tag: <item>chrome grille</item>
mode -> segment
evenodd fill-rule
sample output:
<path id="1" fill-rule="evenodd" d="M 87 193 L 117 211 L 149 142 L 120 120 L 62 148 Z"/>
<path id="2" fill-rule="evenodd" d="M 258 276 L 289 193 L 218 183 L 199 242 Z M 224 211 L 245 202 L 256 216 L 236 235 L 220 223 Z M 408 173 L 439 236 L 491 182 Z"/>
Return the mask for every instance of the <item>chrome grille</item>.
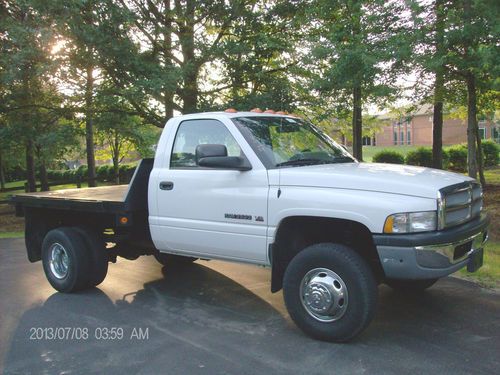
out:
<path id="1" fill-rule="evenodd" d="M 483 198 L 482 189 L 480 184 L 476 182 L 466 182 L 460 184 L 448 186 L 440 190 L 438 198 L 439 229 L 455 226 L 471 220 L 479 216 L 482 210 Z"/>

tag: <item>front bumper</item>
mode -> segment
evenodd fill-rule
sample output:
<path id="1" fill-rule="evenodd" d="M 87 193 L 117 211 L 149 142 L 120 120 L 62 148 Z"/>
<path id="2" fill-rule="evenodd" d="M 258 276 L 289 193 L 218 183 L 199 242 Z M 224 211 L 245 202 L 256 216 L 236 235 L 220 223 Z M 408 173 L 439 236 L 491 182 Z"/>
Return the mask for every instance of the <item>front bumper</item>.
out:
<path id="1" fill-rule="evenodd" d="M 489 218 L 484 214 L 478 218 L 465 224 L 445 230 L 433 232 L 398 235 L 390 235 L 382 234 L 373 236 L 383 270 L 387 278 L 400 279 L 427 279 L 444 277 L 468 265 L 477 252 L 481 252 L 488 238 L 488 232 Z"/>

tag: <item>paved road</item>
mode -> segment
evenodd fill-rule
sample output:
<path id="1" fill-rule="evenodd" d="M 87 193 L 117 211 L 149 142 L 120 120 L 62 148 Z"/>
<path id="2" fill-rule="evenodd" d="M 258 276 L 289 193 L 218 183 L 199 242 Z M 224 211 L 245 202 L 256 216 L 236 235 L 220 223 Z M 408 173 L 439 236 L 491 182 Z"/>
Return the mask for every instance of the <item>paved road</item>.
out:
<path id="1" fill-rule="evenodd" d="M 500 296 L 467 282 L 452 278 L 444 279 L 422 296 L 400 295 L 381 285 L 378 314 L 368 329 L 352 343 L 343 345 L 318 342 L 306 337 L 293 325 L 284 308 L 281 293 L 269 293 L 270 270 L 255 267 L 219 262 L 199 262 L 184 270 L 163 268 L 150 257 L 143 257 L 136 261 L 121 260 L 111 266 L 106 281 L 97 288 L 80 294 L 68 295 L 55 292 L 45 279 L 40 263 L 30 264 L 25 257 L 23 240 L 0 240 L 0 370 L 7 374 L 88 374 L 92 373 L 151 374 L 359 374 L 494 374 L 500 370 Z M 68 327 L 73 339 L 49 340 L 49 327 Z M 106 330 L 114 327 L 124 334 L 122 339 L 105 340 Z M 89 338 L 75 339 L 86 329 Z"/>

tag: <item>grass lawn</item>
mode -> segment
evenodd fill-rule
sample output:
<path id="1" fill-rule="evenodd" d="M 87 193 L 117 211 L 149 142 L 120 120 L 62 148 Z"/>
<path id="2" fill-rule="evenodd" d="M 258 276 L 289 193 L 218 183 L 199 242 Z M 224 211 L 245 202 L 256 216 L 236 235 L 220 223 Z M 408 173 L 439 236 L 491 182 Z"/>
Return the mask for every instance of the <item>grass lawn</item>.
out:
<path id="1" fill-rule="evenodd" d="M 482 267 L 475 273 L 468 273 L 465 268 L 459 271 L 459 276 L 463 277 L 470 280 L 476 281 L 482 286 L 500 289 L 500 241 L 490 241 L 486 246 L 484 250 L 484 262 Z"/>
<path id="2" fill-rule="evenodd" d="M 20 231 L 17 231 L 13 232 L 0 232 L 0 239 L 9 238 L 20 238 L 24 236 L 24 232 Z"/>
<path id="3" fill-rule="evenodd" d="M 417 148 L 419 148 L 417 146 L 407 145 L 401 145 L 397 146 L 386 146 L 388 147 L 380 146 L 363 146 L 363 160 L 366 162 L 372 162 L 372 159 L 374 155 L 380 151 L 385 150 L 397 151 L 404 155 L 405 157 L 408 152 Z"/>

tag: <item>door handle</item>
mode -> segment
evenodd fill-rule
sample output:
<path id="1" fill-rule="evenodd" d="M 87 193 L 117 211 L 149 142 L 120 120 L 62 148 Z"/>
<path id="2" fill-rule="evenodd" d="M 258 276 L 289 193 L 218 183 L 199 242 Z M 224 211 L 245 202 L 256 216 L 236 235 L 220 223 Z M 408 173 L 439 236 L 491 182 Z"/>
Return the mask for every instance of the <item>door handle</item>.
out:
<path id="1" fill-rule="evenodd" d="M 169 181 L 162 181 L 164 182 L 160 182 L 159 186 L 161 190 L 172 190 L 174 186 L 174 183 Z"/>

